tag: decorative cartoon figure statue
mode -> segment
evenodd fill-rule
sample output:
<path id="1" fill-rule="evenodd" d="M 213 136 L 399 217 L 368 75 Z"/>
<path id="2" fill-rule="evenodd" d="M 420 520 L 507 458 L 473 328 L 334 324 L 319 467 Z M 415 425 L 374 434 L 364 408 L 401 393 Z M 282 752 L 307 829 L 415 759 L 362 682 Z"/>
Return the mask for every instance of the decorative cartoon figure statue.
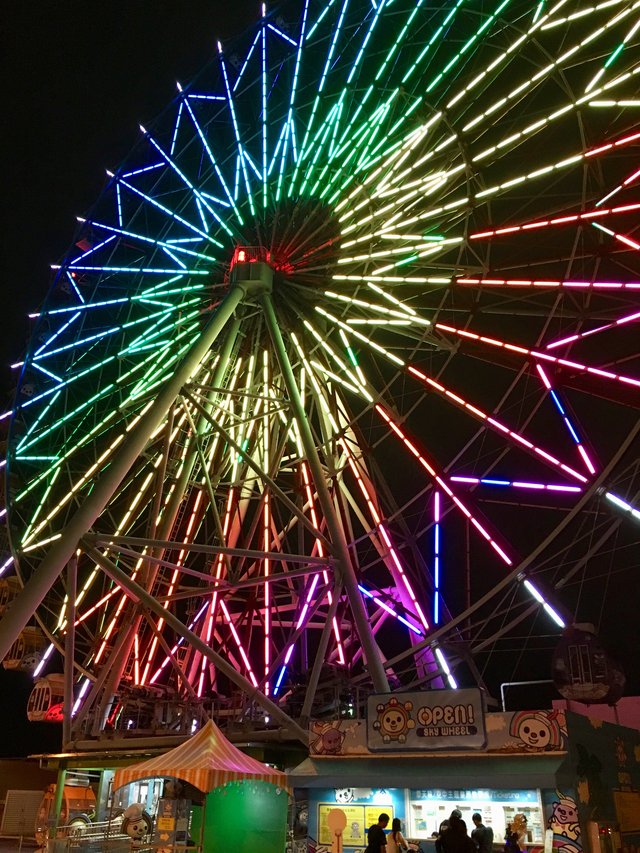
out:
<path id="1" fill-rule="evenodd" d="M 150 816 L 145 810 L 143 804 L 137 803 L 131 805 L 124 811 L 122 827 L 122 831 L 132 839 L 132 848 L 136 849 L 142 846 L 143 839 L 151 833 L 153 826 L 152 820 Z"/>

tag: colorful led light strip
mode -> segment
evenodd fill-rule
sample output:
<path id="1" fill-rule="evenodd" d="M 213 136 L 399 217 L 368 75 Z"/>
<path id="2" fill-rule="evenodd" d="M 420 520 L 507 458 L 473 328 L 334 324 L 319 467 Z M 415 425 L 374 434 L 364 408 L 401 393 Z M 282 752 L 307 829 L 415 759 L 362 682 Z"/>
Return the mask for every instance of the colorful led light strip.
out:
<path id="1" fill-rule="evenodd" d="M 441 384 L 428 377 L 421 371 L 409 364 L 408 370 L 432 388 L 443 394 L 457 405 L 463 408 L 477 418 L 484 421 L 496 430 L 509 437 L 523 447 L 541 457 L 547 463 L 560 468 L 570 476 L 582 482 L 587 482 L 585 477 L 543 449 L 529 441 L 520 434 L 510 429 L 501 422 L 446 388 Z"/>
<path id="2" fill-rule="evenodd" d="M 470 476 L 454 475 L 449 478 L 451 482 L 472 485 L 481 485 L 504 488 L 514 488 L 539 491 L 563 492 L 575 494 L 579 494 L 583 492 L 582 487 L 559 484 L 553 484 L 528 481 L 522 481 L 493 477 L 483 477 L 479 478 Z"/>
<path id="3" fill-rule="evenodd" d="M 598 223 L 593 222 L 592 225 L 608 235 L 613 237 L 626 246 L 635 250 L 640 250 L 640 243 L 632 239 L 625 235 L 616 232 Z"/>
<path id="4" fill-rule="evenodd" d="M 429 630 L 429 624 L 416 597 L 415 593 L 402 565 L 398 554 L 391 541 L 390 536 L 359 470 L 354 457 L 346 441 L 341 438 L 340 443 L 348 459 L 349 465 L 354 475 L 366 502 L 373 521 L 376 526 L 403 584 L 410 598 L 416 613 L 425 630 Z"/>
<path id="5" fill-rule="evenodd" d="M 577 429 L 568 415 L 563 405 L 560 400 L 558 393 L 552 388 L 551 381 L 541 365 L 536 365 L 537 370 L 552 399 L 555 406 L 559 412 L 568 431 L 577 448 L 580 455 L 587 469 L 591 475 L 595 475 L 596 469 L 587 452 L 579 436 Z"/>
<path id="6" fill-rule="evenodd" d="M 497 287 L 563 288 L 572 289 L 633 290 L 640 290 L 640 281 L 623 282 L 619 281 L 582 281 L 560 280 L 528 279 L 517 278 L 511 279 L 476 277 L 457 277 L 454 282 L 459 285 L 465 285 Z"/>
<path id="7" fill-rule="evenodd" d="M 535 600 L 542 604 L 545 611 L 558 626 L 562 628 L 566 628 L 566 623 L 560 615 L 545 599 L 540 592 L 529 579 L 525 579 L 522 583 Z"/>
<path id="8" fill-rule="evenodd" d="M 624 316 L 614 321 L 588 330 L 584 332 L 576 333 L 558 340 L 556 340 L 546 345 L 547 350 L 553 349 L 571 343 L 582 340 L 593 335 L 619 327 L 628 323 L 636 321 L 640 319 L 640 311 Z"/>
<path id="9" fill-rule="evenodd" d="M 629 204 L 612 208 L 601 208 L 582 213 L 570 215 L 565 215 L 549 219 L 535 221 L 520 225 L 509 226 L 503 228 L 470 234 L 468 239 L 475 240 L 484 239 L 492 237 L 523 232 L 540 229 L 555 225 L 563 225 L 610 215 L 631 212 L 640 210 L 640 204 Z"/>
<path id="10" fill-rule="evenodd" d="M 392 418 L 380 405 L 376 404 L 375 409 L 388 424 L 392 430 L 400 439 L 440 487 L 450 498 L 481 535 L 491 546 L 507 565 L 512 565 L 512 560 L 486 529 L 472 514 L 461 500 L 456 496 L 443 478 L 438 474 L 433 466 L 409 439 Z"/>
<path id="11" fill-rule="evenodd" d="M 433 519 L 434 523 L 433 538 L 434 560 L 434 583 L 433 606 L 434 622 L 437 626 L 440 622 L 440 595 L 441 551 L 440 545 L 441 533 L 441 509 L 440 505 L 441 501 L 440 492 L 436 489 L 433 496 Z"/>
<path id="12" fill-rule="evenodd" d="M 434 651 L 439 663 L 442 670 L 443 670 L 447 677 L 449 684 L 452 689 L 457 689 L 458 687 L 457 683 L 451 671 L 443 653 L 439 647 L 435 647 Z"/>
<path id="13" fill-rule="evenodd" d="M 640 520 L 640 511 L 629 503 L 617 495 L 609 491 L 605 492 L 605 496 L 610 502 L 631 515 L 634 519 Z"/>
<path id="14" fill-rule="evenodd" d="M 509 352 L 538 359 L 574 370 L 640 388 L 640 380 L 630 377 L 586 365 L 576 362 L 552 356 L 546 353 L 511 344 L 507 342 L 481 335 L 440 323 L 436 323 L 435 328 L 448 333 L 476 341 L 485 345 L 501 348 Z"/>
<path id="15" fill-rule="evenodd" d="M 358 584 L 358 588 L 366 597 L 370 599 L 380 608 L 410 629 L 415 634 L 419 636 L 423 636 L 422 631 L 398 613 L 375 594 L 369 590 L 365 588 L 362 584 Z"/>

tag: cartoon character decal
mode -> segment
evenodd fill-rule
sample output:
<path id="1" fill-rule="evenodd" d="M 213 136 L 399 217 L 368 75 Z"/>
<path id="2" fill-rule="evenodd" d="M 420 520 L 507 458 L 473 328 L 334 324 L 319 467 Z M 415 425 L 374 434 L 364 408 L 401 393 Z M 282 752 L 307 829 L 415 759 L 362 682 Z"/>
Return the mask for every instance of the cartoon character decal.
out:
<path id="1" fill-rule="evenodd" d="M 353 788 L 345 788 L 341 789 L 335 789 L 335 796 L 336 802 L 343 804 L 349 803 L 353 801 L 355 797 L 355 792 Z"/>
<path id="2" fill-rule="evenodd" d="M 314 722 L 311 728 L 313 734 L 318 736 L 310 743 L 310 754 L 321 755 L 337 755 L 341 753 L 346 733 L 340 730 L 340 721 L 327 723 Z"/>
<path id="3" fill-rule="evenodd" d="M 391 697 L 386 704 L 380 704 L 376 706 L 377 718 L 373 725 L 373 729 L 379 731 L 384 744 L 393 741 L 400 743 L 405 743 L 407 732 L 415 727 L 415 722 L 410 715 L 414 705 L 410 702 L 400 703 L 395 697 Z"/>
<path id="4" fill-rule="evenodd" d="M 521 741 L 526 751 L 531 752 L 538 752 L 552 750 L 560 748 L 563 742 L 562 733 L 556 714 L 552 712 L 543 712 L 521 711 L 514 714 L 511 720 L 509 732 Z"/>
<path id="5" fill-rule="evenodd" d="M 552 811 L 548 821 L 548 828 L 553 831 L 554 836 L 559 836 L 574 842 L 578 840 L 580 836 L 580 829 L 578 821 L 578 812 L 575 800 L 571 797 L 556 791 L 557 799 L 552 804 Z"/>

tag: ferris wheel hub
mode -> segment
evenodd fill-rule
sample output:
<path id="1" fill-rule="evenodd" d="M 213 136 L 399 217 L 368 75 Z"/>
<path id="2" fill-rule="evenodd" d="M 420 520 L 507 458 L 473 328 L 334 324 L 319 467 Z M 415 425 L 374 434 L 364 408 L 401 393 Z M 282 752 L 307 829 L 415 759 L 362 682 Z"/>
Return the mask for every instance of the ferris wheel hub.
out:
<path id="1" fill-rule="evenodd" d="M 238 246 L 235 250 L 231 261 L 229 278 L 231 285 L 239 287 L 244 291 L 246 296 L 253 296 L 265 293 L 271 293 L 273 286 L 273 269 L 270 264 L 270 252 L 262 247 L 246 247 Z"/>

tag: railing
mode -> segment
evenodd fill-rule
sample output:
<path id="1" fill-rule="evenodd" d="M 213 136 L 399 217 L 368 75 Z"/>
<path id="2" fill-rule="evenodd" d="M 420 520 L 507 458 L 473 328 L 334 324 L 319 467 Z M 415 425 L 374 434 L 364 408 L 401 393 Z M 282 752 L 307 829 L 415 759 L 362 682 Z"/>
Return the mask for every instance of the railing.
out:
<path id="1" fill-rule="evenodd" d="M 47 853 L 67 853 L 67 851 L 84 851 L 84 853 L 123 853 L 129 853 L 132 849 L 132 841 L 130 837 L 122 833 L 120 821 L 103 821 L 80 825 L 74 824 L 58 827 L 55 839 L 49 839 L 47 846 Z"/>
<path id="2" fill-rule="evenodd" d="M 157 853 L 161 850 L 165 853 L 202 853 L 202 846 L 198 844 L 173 844 L 165 842 L 139 841 L 134 842 L 128 835 L 122 833 L 120 827 L 120 821 L 113 820 L 93 823 L 81 826 L 73 825 L 58 827 L 56 839 L 49 839 L 46 849 L 48 853 L 104 853 Z"/>

